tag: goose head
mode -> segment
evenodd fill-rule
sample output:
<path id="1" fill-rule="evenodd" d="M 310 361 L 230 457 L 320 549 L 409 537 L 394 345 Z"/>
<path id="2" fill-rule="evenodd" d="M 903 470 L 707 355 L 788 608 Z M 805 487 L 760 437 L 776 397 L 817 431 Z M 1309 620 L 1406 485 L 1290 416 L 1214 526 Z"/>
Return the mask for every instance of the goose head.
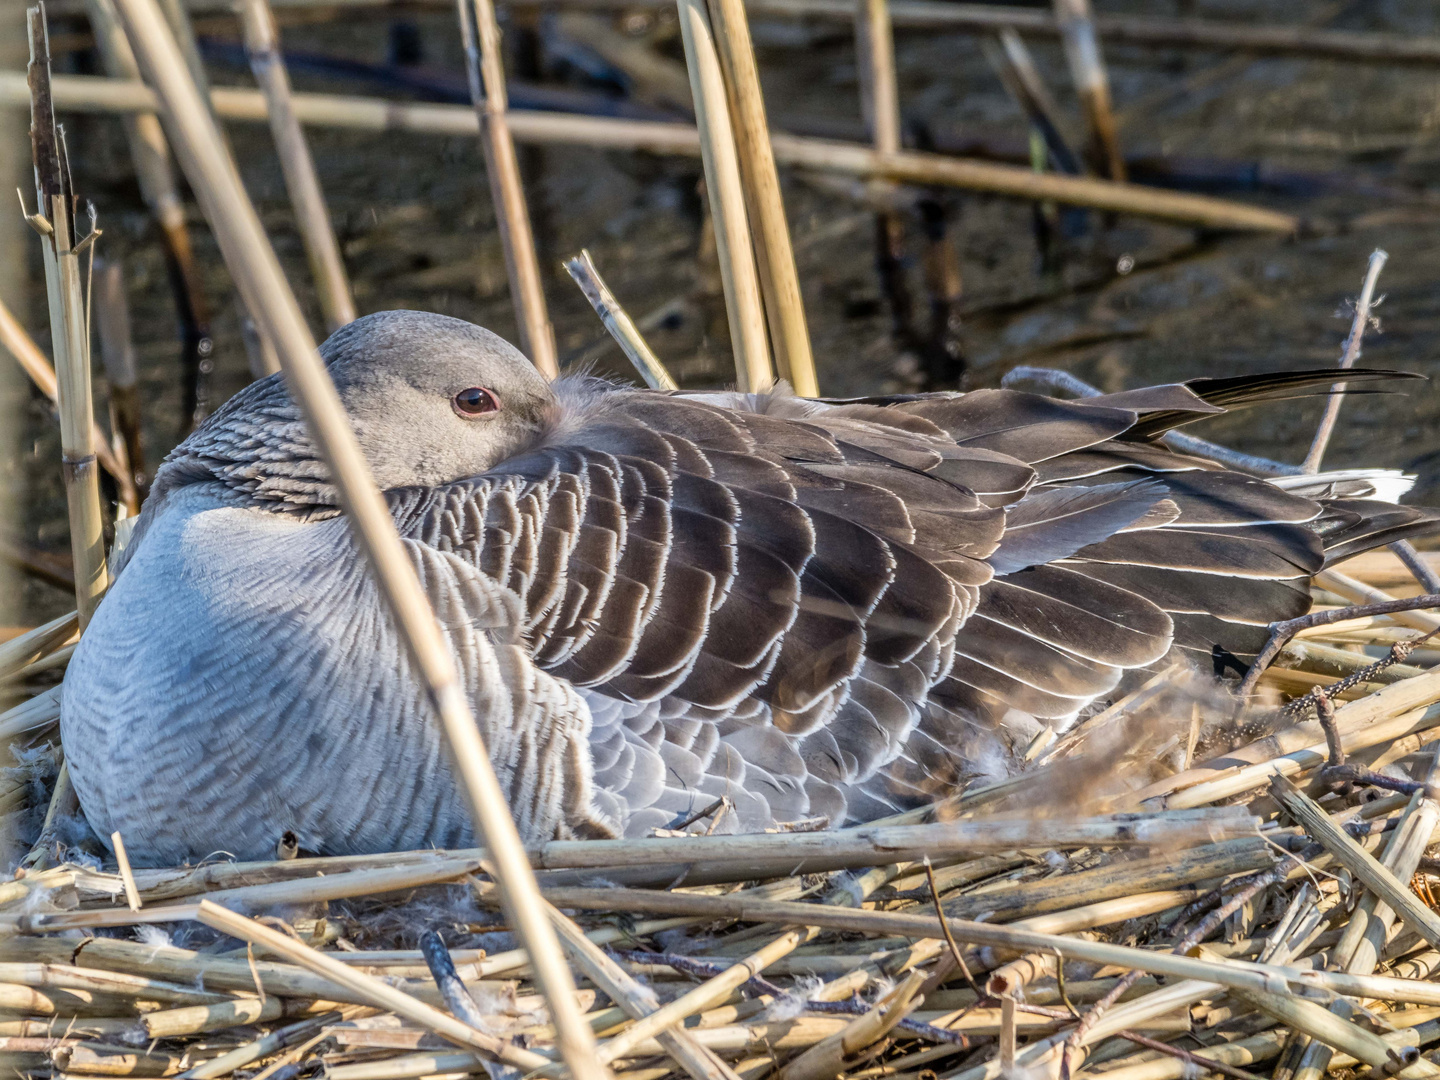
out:
<path id="1" fill-rule="evenodd" d="M 539 443 L 554 426 L 560 408 L 550 385 L 520 352 L 496 334 L 462 320 L 431 313 L 397 310 L 367 315 L 334 332 L 319 348 L 375 479 L 382 490 L 434 486 L 480 474 Z M 272 512 L 324 517 L 338 512 L 338 499 L 318 450 L 279 373 L 253 383 L 228 401 L 171 453 L 157 474 L 151 501 L 190 484 L 220 484 L 234 501 Z"/>
<path id="2" fill-rule="evenodd" d="M 549 384 L 517 349 L 490 331 L 455 318 L 417 311 L 388 311 L 365 316 L 336 331 L 319 349 L 380 488 L 427 487 L 479 474 L 536 443 L 552 423 L 557 403 Z"/>

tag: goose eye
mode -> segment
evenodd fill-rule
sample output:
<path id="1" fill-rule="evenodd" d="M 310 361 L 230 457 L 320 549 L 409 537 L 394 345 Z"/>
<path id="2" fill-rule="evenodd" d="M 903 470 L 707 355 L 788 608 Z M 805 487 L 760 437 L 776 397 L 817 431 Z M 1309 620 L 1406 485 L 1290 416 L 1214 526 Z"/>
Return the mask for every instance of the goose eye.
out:
<path id="1" fill-rule="evenodd" d="M 453 409 L 462 417 L 471 418 L 497 412 L 500 407 L 499 399 L 491 390 L 481 387 L 471 387 L 457 393 L 452 400 Z"/>

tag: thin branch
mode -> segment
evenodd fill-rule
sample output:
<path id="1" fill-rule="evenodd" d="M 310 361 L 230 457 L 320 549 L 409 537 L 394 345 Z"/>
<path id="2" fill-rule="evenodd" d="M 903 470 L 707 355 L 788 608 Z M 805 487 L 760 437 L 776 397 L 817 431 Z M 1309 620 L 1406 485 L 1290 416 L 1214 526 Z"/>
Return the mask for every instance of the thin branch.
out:
<path id="1" fill-rule="evenodd" d="M 1369 322 L 1375 287 L 1389 254 L 1377 248 L 1371 255 L 1360 297 L 1356 304 L 1354 318 L 1339 367 L 1344 370 L 1353 367 L 1361 352 L 1361 344 L 1365 330 Z M 1311 474 L 1318 472 L 1337 421 L 1344 396 L 1345 384 L 1339 384 L 1334 387 L 1308 453 L 1303 464 L 1304 472 Z"/>
<path id="2" fill-rule="evenodd" d="M 1301 630 L 1357 618 L 1385 615 L 1406 611 L 1440 607 L 1440 593 L 1430 593 L 1419 596 L 1372 604 L 1358 605 L 1326 611 L 1315 612 L 1290 620 L 1271 624 L 1270 637 L 1256 658 L 1237 690 L 1237 696 L 1242 702 L 1248 698 L 1262 674 L 1288 642 Z"/>

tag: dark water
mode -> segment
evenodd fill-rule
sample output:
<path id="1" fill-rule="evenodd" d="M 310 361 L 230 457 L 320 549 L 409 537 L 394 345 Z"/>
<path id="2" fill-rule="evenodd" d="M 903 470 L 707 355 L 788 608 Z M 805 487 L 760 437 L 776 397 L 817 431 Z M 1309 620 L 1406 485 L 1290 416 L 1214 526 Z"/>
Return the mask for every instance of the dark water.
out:
<path id="1" fill-rule="evenodd" d="M 1233 197 L 1302 215 L 1309 223 L 1301 237 L 1203 236 L 1191 229 L 1093 217 L 1086 233 L 1066 241 L 1058 271 L 1040 274 L 1029 204 L 961 193 L 942 193 L 965 287 L 963 337 L 973 386 L 994 385 L 1016 363 L 1062 367 L 1107 390 L 1190 377 L 1335 364 L 1370 252 L 1382 246 L 1391 256 L 1381 281 L 1381 330 L 1367 337 L 1363 363 L 1440 374 L 1440 203 L 1431 191 L 1440 159 L 1440 71 L 1282 58 L 1237 63 L 1225 54 L 1124 47 L 1107 51 L 1129 152 L 1168 156 L 1232 176 L 1262 165 L 1273 182 Z M 673 309 L 650 341 L 686 386 L 719 386 L 731 376 L 715 269 L 700 257 L 699 161 L 575 148 L 548 148 L 523 155 L 561 354 L 584 355 L 604 334 L 558 262 L 585 245 L 633 316 Z M 515 326 L 479 148 L 473 139 L 312 131 L 312 144 L 362 312 L 399 307 L 425 308 L 473 320 L 511 337 Z M 786 174 L 784 185 L 824 392 L 845 395 L 910 389 L 916 360 L 897 344 L 875 270 L 872 214 L 851 184 Z M 139 354 L 151 463 L 173 445 L 180 417 L 175 318 L 159 243 L 138 198 L 120 126 L 108 118 L 74 118 L 68 123 L 78 191 L 94 199 L 106 230 L 102 251 L 124 262 Z M 906 117 L 943 139 L 1023 152 L 1025 128 L 969 34 L 900 34 L 898 56 Z M 755 27 L 772 119 L 778 128 L 858 134 L 859 103 L 849 31 L 843 24 L 760 24 Z M 1402 395 L 1356 398 L 1346 406 L 1328 464 L 1399 466 L 1420 473 L 1419 500 L 1440 500 L 1440 396 L 1426 383 Z M 22 456 L 4 471 L 24 490 L 22 519 L 7 526 L 14 537 L 48 551 L 68 549 L 57 433 L 45 403 L 32 398 Z M 230 131 L 247 185 L 317 330 L 318 310 L 266 130 L 234 124 Z M 1218 419 L 1196 433 L 1286 461 L 1304 456 L 1320 406 L 1304 402 Z M 191 207 L 197 253 L 213 308 L 217 400 L 249 379 L 228 279 L 200 213 Z M 342 23 L 285 28 L 286 46 L 381 64 L 391 31 L 381 18 L 349 15 Z M 1440 32 L 1433 6 L 1415 1 L 1351 5 L 1331 26 L 1421 33 Z M 1335 9 L 1310 2 L 1183 3 L 1183 11 L 1209 17 L 1296 23 Z M 461 74 L 451 15 L 413 14 L 426 67 Z M 72 600 L 51 586 L 28 582 L 17 618 L 30 623 L 68 610 Z M 1063 105 L 1071 107 L 1058 47 L 1040 40 L 1031 44 Z M 920 233 L 912 221 L 906 267 L 919 318 L 925 315 Z M 37 245 L 31 244 L 33 296 L 26 322 L 48 347 Z M 298 88 L 372 94 L 374 87 L 299 74 Z M 567 72 L 563 47 L 540 55 L 553 80 Z M 616 352 L 591 349 L 600 369 L 622 373 Z M 250 85 L 245 72 L 216 65 L 216 81 Z M 205 28 L 221 40 L 236 33 L 221 19 Z M 570 67 L 568 86 L 599 93 Z M 661 22 L 659 48 L 677 56 Z M 1179 10 L 1151 3 L 1150 14 Z"/>

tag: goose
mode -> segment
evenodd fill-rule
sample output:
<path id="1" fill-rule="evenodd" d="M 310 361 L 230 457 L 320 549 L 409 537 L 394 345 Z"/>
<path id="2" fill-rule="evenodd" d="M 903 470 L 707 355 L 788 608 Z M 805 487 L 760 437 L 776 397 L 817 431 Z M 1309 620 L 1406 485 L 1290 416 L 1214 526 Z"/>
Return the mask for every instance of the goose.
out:
<path id="1" fill-rule="evenodd" d="M 818 816 L 833 825 L 875 819 L 956 789 L 974 763 L 1045 725 L 1059 729 L 1168 656 L 1254 655 L 1273 621 L 1305 613 L 1315 572 L 1365 549 L 1437 528 L 1440 514 L 1376 499 L 1361 473 L 1276 484 L 1162 446 L 1165 431 L 1229 409 L 1325 391 L 1333 370 L 1208 379 L 1069 401 L 1002 388 L 826 402 L 773 393 L 660 393 L 579 375 L 548 382 L 501 337 L 457 318 L 392 310 L 355 320 L 325 341 L 320 352 L 455 656 L 490 754 L 525 840 L 646 835 L 727 796 L 726 829 L 756 830 Z M 270 858 L 287 833 L 308 853 L 339 855 L 473 844 L 471 823 L 418 679 L 356 545 L 300 412 L 277 374 L 242 389 L 166 458 L 130 540 L 114 557 L 115 581 L 75 651 L 64 685 L 61 736 L 80 807 L 98 836 L 120 831 L 134 863 L 167 866 L 225 851 L 240 859 Z M 1402 376 L 1349 370 L 1349 383 Z"/>

